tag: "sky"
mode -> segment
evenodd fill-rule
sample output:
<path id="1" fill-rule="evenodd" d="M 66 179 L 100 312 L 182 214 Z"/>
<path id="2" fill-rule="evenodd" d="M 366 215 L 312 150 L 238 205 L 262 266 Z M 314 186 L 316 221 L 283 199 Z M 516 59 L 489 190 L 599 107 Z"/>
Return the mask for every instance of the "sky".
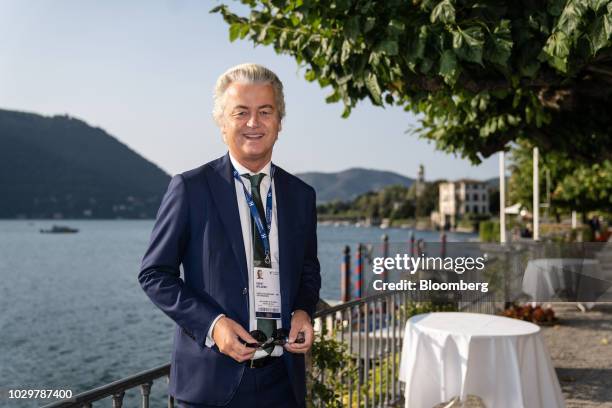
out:
<path id="1" fill-rule="evenodd" d="M 288 56 L 275 54 L 271 47 L 254 46 L 247 40 L 230 43 L 227 25 L 218 14 L 208 12 L 220 2 L 189 0 L 36 0 L 0 0 L 0 108 L 50 115 L 67 114 L 103 129 L 170 174 L 186 171 L 223 155 L 227 149 L 211 116 L 213 86 L 218 76 L 231 66 L 246 62 L 260 63 L 275 71 L 284 83 L 287 113 L 279 139 L 275 147 L 273 161 L 292 173 L 311 171 L 332 172 L 358 167 L 392 171 L 415 178 L 420 164 L 424 164 L 426 180 L 470 178 L 484 179 L 498 176 L 498 160 L 496 156 L 486 160 L 479 166 L 473 166 L 466 160 L 436 150 L 434 145 L 405 132 L 419 124 L 414 116 L 396 107 L 377 108 L 364 100 L 346 120 L 341 118 L 342 104 L 326 104 L 324 98 L 332 91 L 306 81 L 295 60 Z M 234 9 L 238 9 L 234 1 L 226 1 Z"/>

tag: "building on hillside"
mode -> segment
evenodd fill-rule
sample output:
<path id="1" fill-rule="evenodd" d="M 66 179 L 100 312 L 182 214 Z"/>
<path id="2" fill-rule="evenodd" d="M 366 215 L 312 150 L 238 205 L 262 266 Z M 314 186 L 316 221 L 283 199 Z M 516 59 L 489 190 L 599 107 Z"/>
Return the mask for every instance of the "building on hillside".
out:
<path id="1" fill-rule="evenodd" d="M 465 179 L 452 182 L 444 182 L 439 184 L 439 200 L 438 223 L 440 227 L 449 228 L 454 228 L 460 219 L 470 214 L 479 215 L 489 215 L 489 195 L 487 183 L 475 180 Z"/>
<path id="2" fill-rule="evenodd" d="M 425 189 L 426 184 L 425 181 L 425 172 L 424 165 L 420 163 L 417 178 L 415 181 L 415 194 L 417 198 L 421 196 L 423 193 Z"/>

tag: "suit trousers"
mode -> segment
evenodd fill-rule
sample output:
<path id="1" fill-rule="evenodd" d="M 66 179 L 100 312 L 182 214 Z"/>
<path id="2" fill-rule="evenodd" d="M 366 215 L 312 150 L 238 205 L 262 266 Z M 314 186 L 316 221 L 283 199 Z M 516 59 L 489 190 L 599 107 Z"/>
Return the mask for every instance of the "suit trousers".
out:
<path id="1" fill-rule="evenodd" d="M 277 358 L 275 362 L 265 367 L 259 368 L 248 368 L 248 362 L 238 388 L 232 399 L 224 408 L 294 408 L 299 406 L 296 401 L 289 379 L 287 370 L 282 358 Z M 178 400 L 175 405 L 180 408 L 219 408 L 219 406 L 196 404 L 185 401 Z M 220 388 L 225 385 L 219 384 Z"/>

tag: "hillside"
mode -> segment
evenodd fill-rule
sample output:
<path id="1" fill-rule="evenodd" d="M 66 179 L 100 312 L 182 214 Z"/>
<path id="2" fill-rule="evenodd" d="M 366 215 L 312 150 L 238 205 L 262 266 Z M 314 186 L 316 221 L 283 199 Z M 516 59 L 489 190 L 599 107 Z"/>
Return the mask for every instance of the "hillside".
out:
<path id="1" fill-rule="evenodd" d="M 0 203 L 0 218 L 154 218 L 170 177 L 162 170 L 136 153 L 100 128 L 92 127 L 80 120 L 67 116 L 47 117 L 30 113 L 0 110 L 0 188 L 2 199 Z"/>
<path id="2" fill-rule="evenodd" d="M 358 168 L 353 168 L 347 170 L 335 173 L 307 172 L 308 173 L 295 174 L 309 184 L 314 187 L 317 193 L 317 201 L 320 203 L 337 200 L 346 201 L 352 200 L 359 195 L 369 191 L 377 191 L 387 186 L 394 185 L 400 185 L 408 187 L 414 183 L 414 179 L 391 172 Z"/>

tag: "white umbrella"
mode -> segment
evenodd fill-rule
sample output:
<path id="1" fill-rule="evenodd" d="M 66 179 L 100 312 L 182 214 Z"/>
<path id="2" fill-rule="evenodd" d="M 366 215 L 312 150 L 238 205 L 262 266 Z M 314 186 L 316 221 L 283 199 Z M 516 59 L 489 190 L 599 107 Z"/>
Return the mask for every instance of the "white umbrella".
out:
<path id="1" fill-rule="evenodd" d="M 504 212 L 507 214 L 518 215 L 523 207 L 521 203 L 517 203 L 513 205 L 505 208 Z"/>

